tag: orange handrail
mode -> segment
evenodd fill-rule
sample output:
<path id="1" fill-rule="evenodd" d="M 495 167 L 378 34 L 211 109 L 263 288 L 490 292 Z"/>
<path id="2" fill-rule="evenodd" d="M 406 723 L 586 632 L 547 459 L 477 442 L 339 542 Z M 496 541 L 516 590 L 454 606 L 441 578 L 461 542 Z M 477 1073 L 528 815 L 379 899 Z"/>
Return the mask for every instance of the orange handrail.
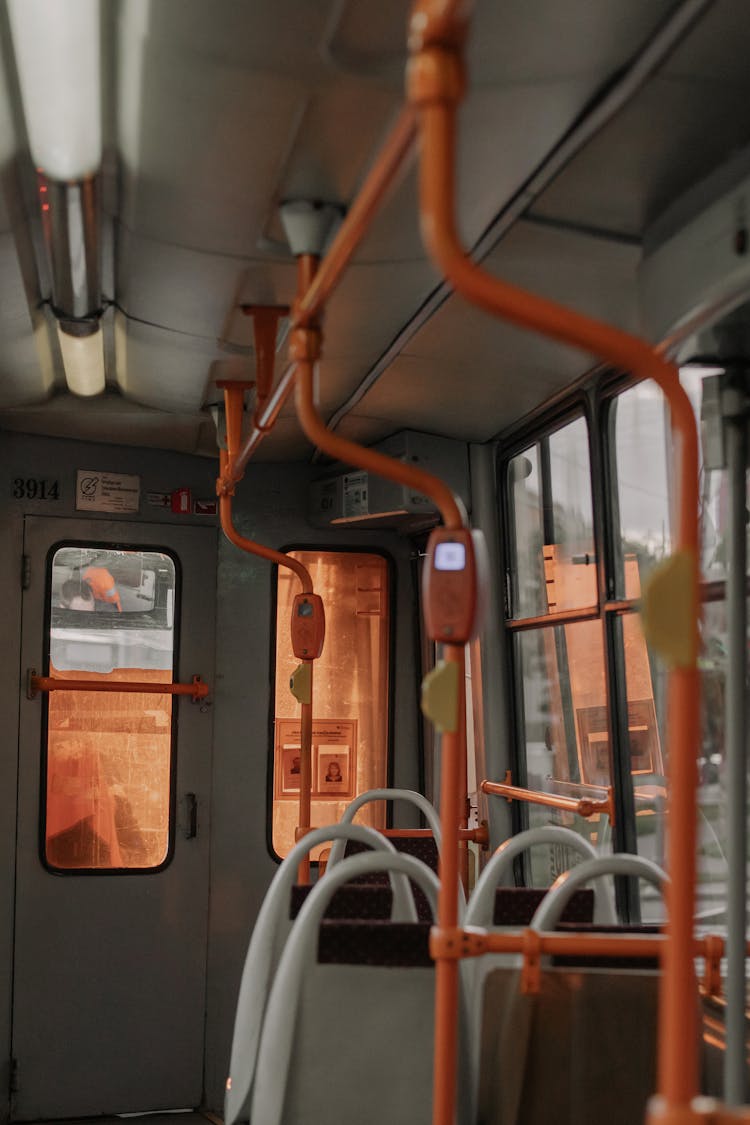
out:
<path id="1" fill-rule="evenodd" d="M 432 829 L 392 828 L 378 830 L 388 838 L 417 839 L 426 839 L 433 838 Z M 487 825 L 484 824 L 474 828 L 459 828 L 459 840 L 478 843 L 483 847 L 487 847 L 489 843 L 489 833 Z"/>
<path id="2" fill-rule="evenodd" d="M 329 431 L 318 413 L 314 399 L 314 366 L 320 357 L 321 333 L 313 318 L 309 318 L 305 327 L 294 328 L 290 338 L 290 357 L 296 362 L 295 401 L 299 420 L 305 434 L 314 445 L 332 457 L 412 488 L 428 496 L 436 504 L 446 528 L 456 531 L 464 526 L 464 517 L 451 490 L 439 479 L 411 465 L 399 462 Z M 458 924 L 459 828 L 465 827 L 466 757 L 465 728 L 465 653 L 462 644 L 445 644 L 444 660 L 457 666 L 459 712 L 456 731 L 443 731 L 441 745 L 441 769 L 442 777 L 440 807 L 443 837 L 439 866 L 441 889 L 438 904 L 438 924 L 441 929 L 454 929 Z M 458 964 L 449 958 L 436 961 L 436 1068 L 440 1058 L 456 1058 L 456 1016 L 458 1000 Z M 298 302 L 311 285 L 317 268 L 317 259 L 301 255 L 298 264 Z M 445 1076 L 451 1106 L 455 1100 L 455 1069 L 453 1065 Z"/>
<path id="3" fill-rule="evenodd" d="M 697 742 L 700 725 L 698 655 L 698 448 L 695 422 L 689 399 L 680 385 L 677 369 L 641 340 L 492 277 L 469 259 L 457 236 L 455 217 L 456 110 L 465 90 L 462 51 L 470 5 L 466 0 L 419 0 L 412 12 L 407 93 L 418 116 L 420 144 L 420 215 L 423 238 L 429 252 L 450 285 L 471 302 L 522 327 L 532 329 L 589 352 L 637 376 L 654 378 L 668 399 L 680 454 L 680 498 L 677 547 L 690 561 L 690 592 L 685 609 L 691 629 L 690 650 L 683 663 L 670 672 L 668 717 L 671 794 L 668 850 L 671 881 L 667 894 L 670 939 L 666 951 L 660 1005 L 659 1087 L 662 1097 L 660 1120 L 683 1120 L 698 1089 L 698 1061 L 695 1049 L 696 1009 L 689 991 L 692 978 L 692 932 L 695 892 Z M 435 1125 L 451 1125 L 454 1113 L 455 1038 L 452 1051 L 435 1058 Z"/>
<path id="4" fill-rule="evenodd" d="M 191 697 L 193 701 L 206 698 L 209 693 L 209 685 L 196 675 L 190 683 L 183 683 L 100 680 L 95 681 L 82 679 L 38 676 L 32 668 L 27 677 L 27 697 L 32 700 L 38 692 L 47 693 L 58 691 L 126 693 L 182 695 Z"/>
<path id="5" fill-rule="evenodd" d="M 353 254 L 365 235 L 379 206 L 393 185 L 396 175 L 413 146 L 416 134 L 416 126 L 413 111 L 406 106 L 400 114 L 319 268 L 310 275 L 292 312 L 291 328 L 310 326 L 336 287 Z M 268 430 L 273 424 L 295 385 L 295 363 L 290 363 L 264 406 L 254 417 L 254 425 L 245 441 L 222 468 L 217 486 L 219 493 L 229 489 L 241 478 L 250 457 Z"/>
<path id="6" fill-rule="evenodd" d="M 584 818 L 588 818 L 600 814 L 606 814 L 613 826 L 615 819 L 614 794 L 612 787 L 607 788 L 608 796 L 604 801 L 586 797 L 575 798 L 533 790 L 513 785 L 510 781 L 511 773 L 507 771 L 504 783 L 497 783 L 486 780 L 481 782 L 480 789 L 485 794 L 505 797 L 509 801 L 515 800 L 542 805 L 574 813 Z"/>
<path id="7" fill-rule="evenodd" d="M 670 941 L 667 935 L 540 932 L 530 928 L 499 931 L 477 927 L 457 928 L 453 931 L 444 931 L 437 925 L 430 932 L 430 949 L 432 957 L 457 960 L 493 953 L 522 953 L 524 958 L 521 981 L 521 991 L 535 992 L 539 989 L 541 970 L 540 957 L 545 954 L 563 956 L 583 956 L 597 958 L 665 958 Z M 691 942 L 691 957 L 704 959 L 706 963 L 703 991 L 716 996 L 720 990 L 720 976 L 717 969 L 725 949 L 725 940 L 716 934 L 693 938 Z M 746 949 L 750 955 L 750 942 Z"/>
<path id="8" fill-rule="evenodd" d="M 290 570 L 298 577 L 303 593 L 313 593 L 313 584 L 309 571 L 299 560 L 242 536 L 234 527 L 232 516 L 232 491 L 224 492 L 219 491 L 217 483 L 221 527 L 228 540 L 239 549 Z M 300 759 L 300 781 L 297 831 L 302 834 L 310 830 L 311 822 L 312 760 L 312 702 L 301 702 Z M 227 450 L 220 450 L 220 469 L 222 473 L 238 447 L 241 435 L 243 404 L 246 385 L 240 382 L 223 381 L 217 384 L 224 389 L 225 405 Z M 305 855 L 299 866 L 299 883 L 309 883 L 310 871 L 309 855 Z M 310 665 L 310 696 L 312 700 L 313 661 L 302 661 Z M 269 363 L 273 363 L 272 351 Z"/>
<path id="9" fill-rule="evenodd" d="M 450 488 L 432 474 L 363 446 L 330 431 L 319 414 L 314 399 L 314 365 L 319 358 L 321 338 L 319 329 L 314 326 L 293 329 L 290 338 L 290 355 L 296 363 L 295 402 L 299 421 L 308 439 L 318 448 L 338 461 L 342 461 L 409 487 L 428 496 L 440 511 L 445 527 L 455 530 L 464 526 L 462 514 Z M 305 280 L 317 264 L 317 260 L 303 254 L 299 261 L 300 290 L 306 292 Z"/>

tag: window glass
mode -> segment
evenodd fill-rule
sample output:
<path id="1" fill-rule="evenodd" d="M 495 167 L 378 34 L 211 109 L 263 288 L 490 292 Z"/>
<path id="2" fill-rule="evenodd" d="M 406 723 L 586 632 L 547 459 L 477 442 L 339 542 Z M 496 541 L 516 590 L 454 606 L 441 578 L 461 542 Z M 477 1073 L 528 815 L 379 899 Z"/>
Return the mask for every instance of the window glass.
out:
<path id="1" fill-rule="evenodd" d="M 514 528 L 514 616 L 525 617 L 538 616 L 547 612 L 543 554 L 544 534 L 542 511 L 542 495 L 538 448 L 535 444 L 510 461 L 508 472 L 508 482 L 511 493 Z"/>
<path id="2" fill-rule="evenodd" d="M 514 548 L 512 562 L 514 617 L 521 618 L 595 605 L 597 601 L 596 563 L 593 538 L 593 514 L 587 425 L 583 418 L 579 418 L 546 436 L 510 461 L 508 483 L 511 491 Z"/>
<path id="3" fill-rule="evenodd" d="M 602 625 L 600 620 L 526 631 L 516 635 L 517 665 L 521 673 L 527 784 L 530 789 L 576 799 L 586 796 L 604 800 L 610 781 L 610 768 L 607 701 L 605 680 Z M 558 824 L 572 828 L 600 847 L 609 846 L 611 833 L 607 817 L 598 815 L 586 820 L 566 811 L 530 804 L 527 808 L 529 825 Z M 549 885 L 551 867 L 559 867 L 561 859 L 555 850 L 535 849 L 531 857 L 533 879 L 536 884 Z"/>
<path id="4" fill-rule="evenodd" d="M 720 601 L 704 604 L 699 661 L 702 675 L 702 734 L 698 765 L 698 825 L 696 922 L 714 932 L 726 922 L 727 839 L 726 809 L 728 800 L 725 771 L 725 688 L 727 663 L 726 648 L 727 635 L 726 602 Z M 639 853 L 661 865 L 665 864 L 666 798 L 663 776 L 634 775 Z M 665 731 L 667 670 L 658 658 L 652 657 L 656 709 L 662 752 L 662 774 L 666 772 L 666 750 Z M 642 891 L 642 913 L 649 920 L 663 921 L 663 909 L 658 897 L 650 902 L 645 887 Z M 634 629 L 639 620 L 633 617 Z"/>
<path id="5" fill-rule="evenodd" d="M 627 591 L 628 577 L 624 559 L 636 559 L 639 580 L 671 552 L 670 513 L 670 453 L 668 412 L 662 392 L 652 381 L 646 381 L 626 390 L 613 403 L 619 515 L 619 532 L 620 554 L 616 577 L 618 597 L 630 596 Z"/>
<path id="6" fill-rule="evenodd" d="M 597 600 L 591 483 L 587 425 L 583 418 L 579 418 L 549 436 L 549 448 L 555 553 L 558 565 L 568 567 L 569 577 L 563 588 L 555 590 L 555 609 L 562 609 L 595 604 Z"/>
<path id="7" fill-rule="evenodd" d="M 318 827 L 338 821 L 346 806 L 359 792 L 387 785 L 390 619 L 388 567 L 383 556 L 353 552 L 291 551 L 310 571 L 315 592 L 323 598 L 326 617 L 326 638 L 322 655 L 314 664 L 313 697 L 313 745 L 311 822 Z M 289 624 L 293 599 L 299 591 L 299 581 L 289 570 L 278 568 L 273 809 L 273 848 L 283 858 L 293 846 L 298 819 L 299 779 L 300 706 L 289 690 L 289 679 L 298 662 L 290 649 Z M 358 822 L 385 827 L 385 807 L 380 803 L 366 806 L 357 817 Z M 311 853 L 316 859 L 320 849 Z"/>
<path id="8" fill-rule="evenodd" d="M 172 754 L 172 696 L 114 691 L 57 690 L 47 695 L 45 858 L 48 865 L 61 870 L 104 869 L 147 869 L 162 866 L 169 852 Z M 55 679 L 114 683 L 131 681 L 167 683 L 173 682 L 174 642 L 175 567 L 172 558 L 157 552 L 106 550 L 83 546 L 60 547 L 51 559 L 50 592 L 49 675 Z"/>

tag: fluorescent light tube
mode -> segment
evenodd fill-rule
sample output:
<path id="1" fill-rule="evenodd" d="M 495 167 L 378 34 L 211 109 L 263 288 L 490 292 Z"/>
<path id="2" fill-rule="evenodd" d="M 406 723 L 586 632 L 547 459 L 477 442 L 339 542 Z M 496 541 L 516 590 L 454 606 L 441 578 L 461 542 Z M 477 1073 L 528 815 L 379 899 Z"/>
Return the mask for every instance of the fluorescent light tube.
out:
<path id="1" fill-rule="evenodd" d="M 7 0 L 15 55 L 31 152 L 35 165 L 51 178 L 65 181 L 82 179 L 99 170 L 102 155 L 100 48 L 100 17 L 98 0 Z"/>
<path id="2" fill-rule="evenodd" d="M 76 395 L 89 397 L 101 394 L 105 389 L 105 377 L 103 339 L 101 327 L 96 327 L 94 331 L 86 335 L 72 335 L 64 330 L 58 321 L 57 328 L 65 375 L 69 390 Z"/>

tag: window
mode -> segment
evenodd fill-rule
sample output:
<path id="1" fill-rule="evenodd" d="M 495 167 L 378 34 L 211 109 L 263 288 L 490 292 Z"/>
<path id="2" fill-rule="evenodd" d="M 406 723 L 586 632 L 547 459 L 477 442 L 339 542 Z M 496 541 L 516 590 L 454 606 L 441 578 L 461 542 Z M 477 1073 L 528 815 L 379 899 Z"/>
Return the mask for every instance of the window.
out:
<path id="1" fill-rule="evenodd" d="M 607 472 L 591 482 L 588 464 L 590 440 L 582 417 L 541 435 L 508 461 L 506 479 L 511 566 L 509 628 L 517 712 L 518 762 L 513 778 L 537 792 L 601 797 L 611 785 L 618 819 L 613 828 L 604 817 L 584 821 L 573 814 L 530 804 L 514 806 L 520 825 L 566 824 L 601 847 L 635 852 L 664 865 L 666 826 L 666 669 L 646 644 L 637 611 L 643 580 L 671 551 L 675 488 L 668 409 L 660 389 L 646 381 L 602 396 L 594 442 Z M 703 675 L 703 726 L 699 768 L 697 918 L 713 925 L 724 920 L 726 887 L 726 840 L 724 776 L 724 700 L 727 641 L 725 589 L 729 494 L 728 473 L 701 465 L 700 496 L 703 617 L 699 660 Z M 651 887 L 622 879 L 617 899 L 626 919 L 663 920 L 662 898 Z M 528 869 L 534 882 L 547 884 L 574 858 L 553 848 L 533 852 Z M 696 414 L 700 415 L 705 371 L 685 367 L 680 375 Z M 603 514 L 596 542 L 591 502 L 592 490 Z M 597 574 L 607 599 L 597 598 Z"/>
<path id="2" fill-rule="evenodd" d="M 161 867 L 169 857 L 173 714 L 172 695 L 114 691 L 58 690 L 48 693 L 43 840 L 45 861 L 52 869 L 68 871 L 147 870 Z M 113 550 L 81 545 L 64 545 L 52 552 L 49 574 L 49 676 L 56 679 L 112 683 L 125 682 L 172 683 L 174 663 L 175 563 L 168 555 L 153 551 Z"/>
<path id="3" fill-rule="evenodd" d="M 724 695 L 727 629 L 724 584 L 726 577 L 726 541 L 728 529 L 729 487 L 726 470 L 708 470 L 701 460 L 700 471 L 702 596 L 703 600 L 699 663 L 702 673 L 703 707 L 702 744 L 699 761 L 697 921 L 723 922 L 726 905 L 726 794 L 724 790 Z M 629 590 L 626 570 L 624 595 L 629 598 L 637 596 L 643 576 L 670 549 L 670 516 L 673 500 L 669 452 L 671 445 L 668 414 L 659 390 L 646 384 L 638 384 L 617 397 L 612 406 L 619 512 L 620 559 L 631 560 L 634 576 Z M 664 864 L 666 788 L 663 752 L 666 715 L 666 670 L 655 654 L 649 654 L 655 712 L 655 730 L 646 737 L 648 745 L 638 744 L 638 732 L 630 731 L 630 756 L 634 759 L 633 778 L 638 853 Z M 700 416 L 703 371 L 685 367 L 680 374 L 696 414 Z M 663 911 L 660 898 L 644 888 L 642 892 L 643 915 L 649 920 L 662 920 Z M 634 612 L 623 617 L 623 627 L 640 636 L 640 624 Z M 629 693 L 638 694 L 630 686 L 635 674 L 628 668 Z M 637 769 L 639 751 L 643 756 Z"/>
<path id="4" fill-rule="evenodd" d="M 577 418 L 564 427 L 543 437 L 510 461 L 508 475 L 511 492 L 513 544 L 511 571 L 513 582 L 513 617 L 524 618 L 595 605 L 597 598 L 592 499 L 586 422 L 583 418 Z"/>
<path id="5" fill-rule="evenodd" d="M 387 785 L 389 725 L 390 586 L 387 560 L 380 555 L 346 551 L 299 551 L 289 552 L 310 570 L 315 592 L 323 598 L 326 617 L 326 639 L 322 656 L 314 662 L 313 701 L 312 824 L 320 826 L 337 822 L 347 805 L 359 792 Z M 290 649 L 289 624 L 293 599 L 299 591 L 299 581 L 291 571 L 279 567 L 277 582 L 277 607 L 272 839 L 274 853 L 283 858 L 293 846 L 298 819 L 300 722 L 299 704 L 289 691 L 289 679 L 298 662 Z M 383 828 L 386 822 L 382 804 L 366 806 L 358 816 L 358 822 Z"/>
<path id="6" fill-rule="evenodd" d="M 598 618 L 598 595 L 587 424 L 581 416 L 543 435 L 509 461 L 507 480 L 511 506 L 511 613 L 514 629 L 513 659 L 517 688 L 520 771 L 514 772 L 531 789 L 564 797 L 605 797 L 611 781 L 608 710 L 602 623 Z M 534 804 L 516 806 L 522 821 L 529 826 L 552 823 L 569 826 L 600 846 L 609 842 L 609 824 L 602 815 L 585 820 L 572 813 Z M 560 870 L 560 858 L 555 850 L 536 849 L 531 856 L 531 880 L 547 886 Z M 566 618 L 564 624 L 545 625 L 542 619 L 552 614 Z"/>

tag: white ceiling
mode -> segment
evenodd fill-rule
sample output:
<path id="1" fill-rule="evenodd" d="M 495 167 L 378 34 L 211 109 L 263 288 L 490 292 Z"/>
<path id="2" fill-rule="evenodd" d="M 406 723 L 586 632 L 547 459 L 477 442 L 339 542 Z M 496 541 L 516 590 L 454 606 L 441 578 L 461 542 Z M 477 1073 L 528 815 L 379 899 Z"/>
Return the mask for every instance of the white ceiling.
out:
<path id="1" fill-rule="evenodd" d="M 279 0 L 264 5 L 214 0 L 119 0 L 105 4 L 105 246 L 113 246 L 106 321 L 107 396 L 89 403 L 68 396 L 50 315 L 44 309 L 50 292 L 38 245 L 33 189 L 14 74 L 0 74 L 0 159 L 0 427 L 201 452 L 212 452 L 214 438 L 204 406 L 217 400 L 215 378 L 253 378 L 252 327 L 242 304 L 292 303 L 296 270 L 282 239 L 277 210 L 283 198 L 307 197 L 349 204 L 402 102 L 405 29 L 410 5 L 400 0 Z M 676 0 L 482 0 L 477 5 L 469 53 L 472 88 L 460 118 L 459 200 L 461 232 L 473 245 L 599 94 L 643 47 Z M 660 72 L 572 162 L 534 205 L 533 214 L 569 227 L 585 223 L 636 241 L 662 207 L 750 138 L 747 59 L 750 35 L 744 0 L 719 0 Z M 370 441 L 408 425 L 483 442 L 585 371 L 591 359 L 508 328 L 450 298 L 420 327 L 340 422 L 342 432 Z M 395 186 L 326 314 L 320 405 L 327 416 L 349 402 L 441 281 L 423 254 L 418 228 L 413 166 Z M 489 269 L 629 328 L 636 328 L 636 243 L 521 221 L 486 261 Z M 258 456 L 295 459 L 310 454 L 289 405 Z"/>

